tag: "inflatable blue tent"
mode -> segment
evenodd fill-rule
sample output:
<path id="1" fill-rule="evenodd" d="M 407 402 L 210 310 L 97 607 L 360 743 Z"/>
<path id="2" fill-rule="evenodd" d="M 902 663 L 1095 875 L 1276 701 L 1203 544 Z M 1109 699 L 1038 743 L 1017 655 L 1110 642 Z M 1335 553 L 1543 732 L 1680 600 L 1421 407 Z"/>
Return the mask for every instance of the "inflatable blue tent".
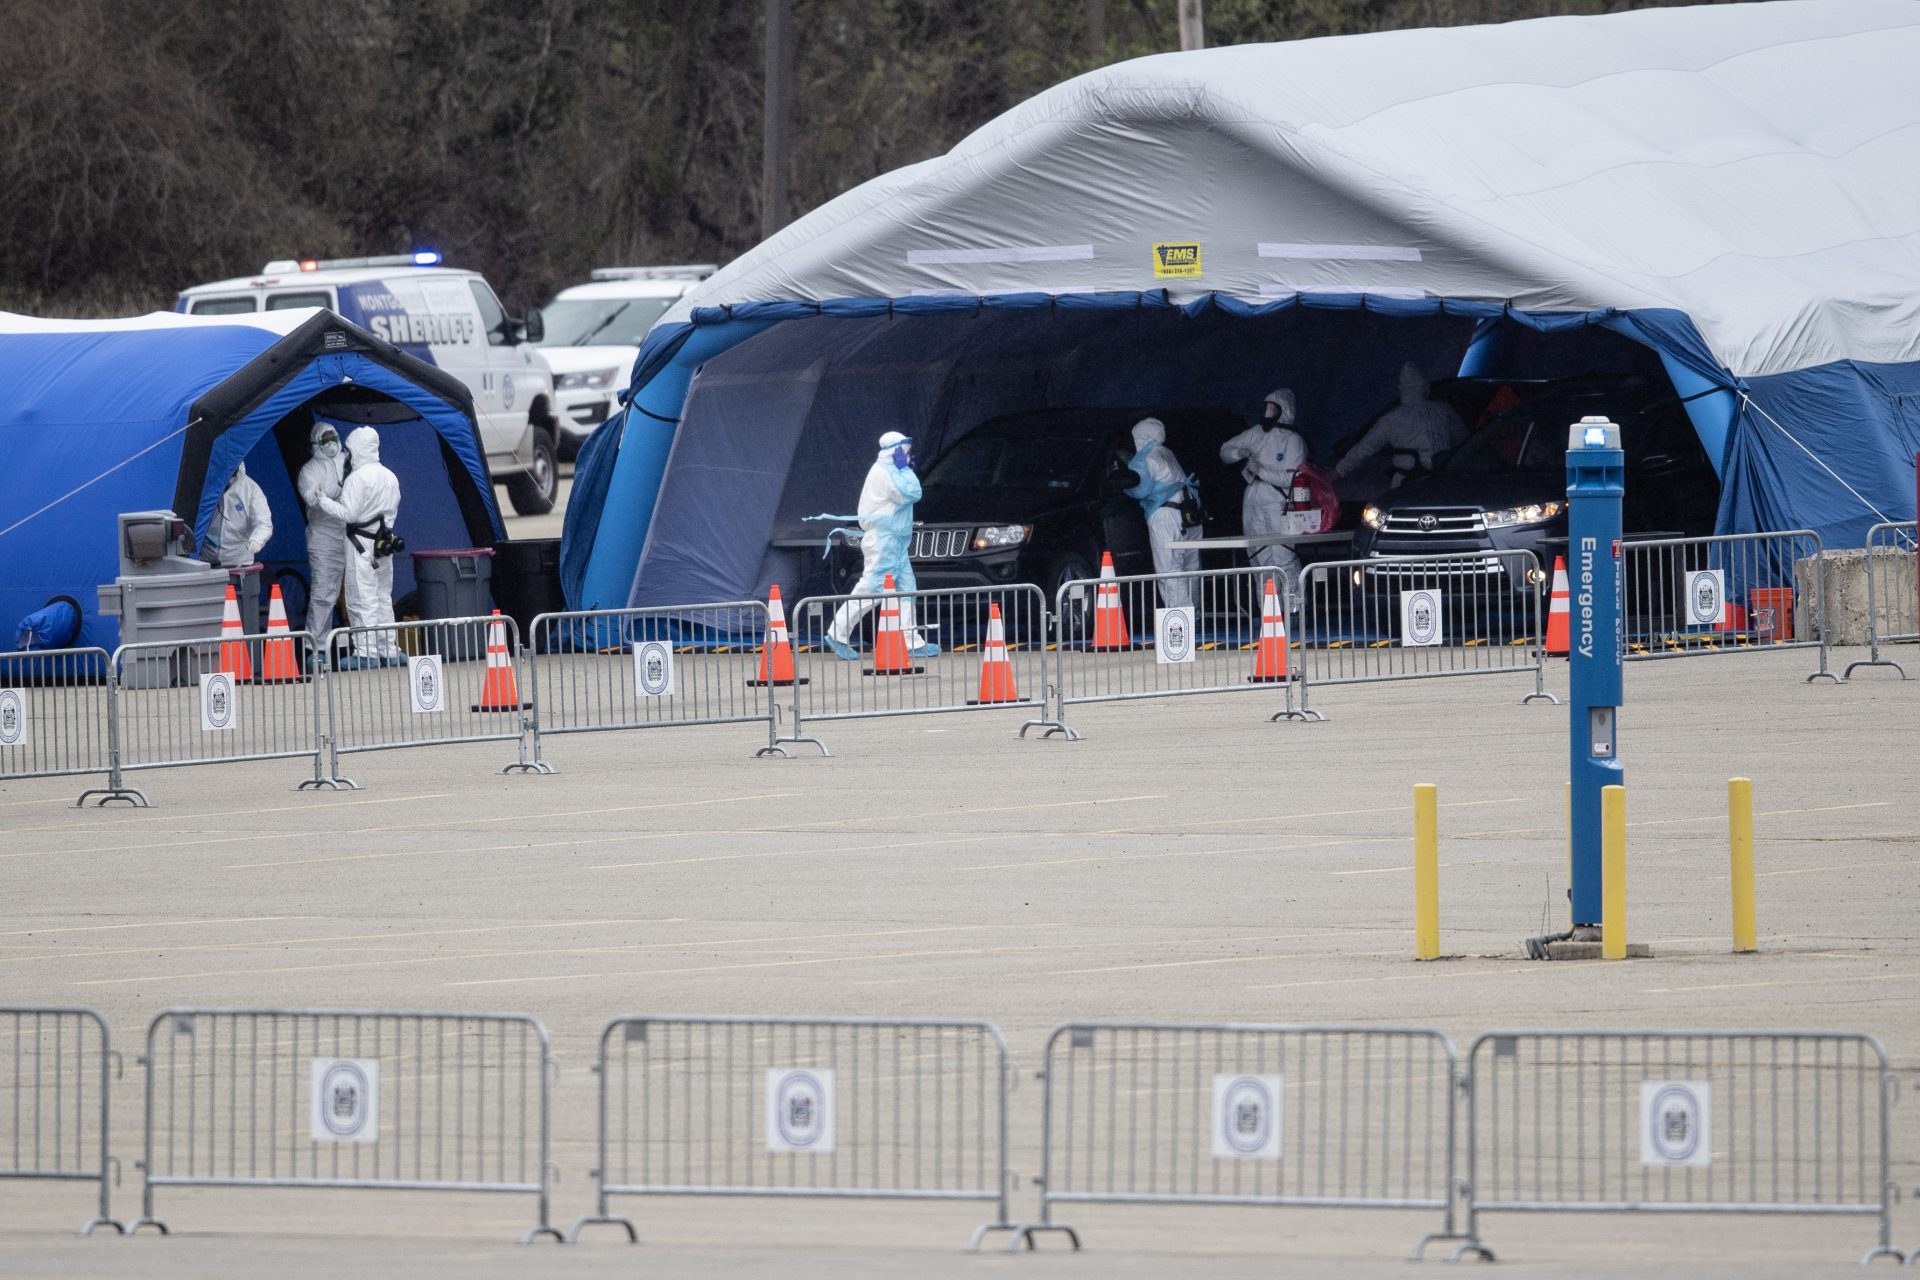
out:
<path id="1" fill-rule="evenodd" d="M 1428 371 L 1523 376 L 1643 365 L 1666 375 L 1720 475 L 1719 531 L 1812 527 L 1831 545 L 1857 545 L 1871 522 L 1914 516 L 1914 451 L 1920 447 L 1920 93 L 1920 7 L 1909 0 L 1780 0 L 1232 47 L 1144 58 L 1077 77 L 987 124 L 948 154 L 874 179 L 804 217 L 712 277 L 655 325 L 638 357 L 625 408 L 582 451 L 563 544 L 563 584 L 575 607 L 669 604 L 757 595 L 798 569 L 806 512 L 846 510 L 881 430 L 907 431 L 927 459 L 993 414 L 1058 406 L 1218 406 L 1246 413 L 1271 385 L 1293 385 L 1316 457 L 1378 409 L 1402 358 Z"/>
<path id="2" fill-rule="evenodd" d="M 0 472 L 0 624 L 10 642 L 15 624 L 53 598 L 67 596 L 83 608 L 79 643 L 111 648 L 118 643 L 118 620 L 97 614 L 96 588 L 118 574 L 117 514 L 168 507 L 192 521 L 198 546 L 235 465 L 243 461 L 273 508 L 274 535 L 261 554 L 269 575 L 292 588 L 304 587 L 305 523 L 292 478 L 309 455 L 308 433 L 315 412 L 342 423 L 372 425 L 381 435 L 382 461 L 397 473 L 403 494 L 397 529 L 413 549 L 490 545 L 503 534 L 465 385 L 326 311 L 303 310 L 213 317 L 158 314 L 122 321 L 58 321 L 0 314 L 0 444 L 8 463 Z M 411 591 L 411 569 L 404 556 L 396 559 L 396 595 Z M 290 610 L 299 626 L 305 591 L 290 590 Z"/>

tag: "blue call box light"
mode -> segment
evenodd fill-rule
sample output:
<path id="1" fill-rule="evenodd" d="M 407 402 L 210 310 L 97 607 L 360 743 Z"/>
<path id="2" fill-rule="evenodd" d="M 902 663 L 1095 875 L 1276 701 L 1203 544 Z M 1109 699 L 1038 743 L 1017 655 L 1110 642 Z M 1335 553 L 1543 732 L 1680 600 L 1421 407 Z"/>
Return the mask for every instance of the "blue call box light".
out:
<path id="1" fill-rule="evenodd" d="M 1569 449 L 1617 449 L 1621 448 L 1619 427 L 1605 417 L 1586 417 L 1571 427 L 1569 433 Z"/>
<path id="2" fill-rule="evenodd" d="M 1606 442 L 1606 433 L 1604 427 L 1593 426 L 1584 428 L 1584 442 L 1587 447 L 1604 447 Z"/>

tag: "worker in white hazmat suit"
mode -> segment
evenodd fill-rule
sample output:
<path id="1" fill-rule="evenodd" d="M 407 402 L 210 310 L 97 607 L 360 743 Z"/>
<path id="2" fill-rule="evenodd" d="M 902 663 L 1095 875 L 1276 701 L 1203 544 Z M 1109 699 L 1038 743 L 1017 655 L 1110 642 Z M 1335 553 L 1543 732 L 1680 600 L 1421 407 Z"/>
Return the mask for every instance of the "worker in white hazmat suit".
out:
<path id="1" fill-rule="evenodd" d="M 263 491 L 246 475 L 244 463 L 239 463 L 221 496 L 218 510 L 209 525 L 206 550 L 208 561 L 223 567 L 247 566 L 253 563 L 273 533 L 271 512 Z"/>
<path id="2" fill-rule="evenodd" d="M 333 611 L 343 584 L 348 546 L 344 522 L 321 507 L 320 498 L 340 499 L 345 475 L 345 459 L 338 429 L 333 423 L 316 418 L 309 434 L 313 452 L 296 477 L 296 489 L 306 513 L 306 540 L 309 570 L 309 588 L 305 628 L 318 639 L 331 628 Z"/>
<path id="3" fill-rule="evenodd" d="M 1297 471 L 1307 460 L 1308 450 L 1303 437 L 1289 427 L 1297 420 L 1293 391 L 1282 388 L 1269 393 L 1263 402 L 1260 422 L 1224 442 L 1219 450 L 1222 462 L 1242 464 L 1241 473 L 1246 486 L 1243 497 L 1243 533 L 1250 537 L 1318 532 L 1319 512 L 1301 512 L 1306 500 L 1296 502 L 1293 490 Z M 1301 561 L 1293 548 L 1282 543 L 1248 549 L 1248 561 L 1255 566 L 1279 569 L 1291 590 L 1297 583 Z"/>
<path id="4" fill-rule="evenodd" d="M 911 438 L 892 430 L 878 438 L 879 453 L 868 472 L 857 506 L 864 571 L 853 592 L 860 596 L 875 596 L 883 591 L 886 576 L 893 576 L 895 590 L 907 595 L 899 601 L 901 629 L 912 657 L 932 657 L 941 651 L 917 628 L 911 594 L 918 589 L 909 556 L 913 524 L 913 505 L 922 495 L 922 485 L 912 466 Z M 845 660 L 859 656 L 851 644 L 855 629 L 877 600 L 848 600 L 837 610 L 827 635 L 829 649 Z"/>
<path id="5" fill-rule="evenodd" d="M 1416 468 L 1430 471 L 1437 457 L 1459 446 L 1467 438 L 1467 428 L 1457 413 L 1448 405 L 1429 399 L 1429 385 L 1418 368 L 1408 361 L 1399 374 L 1401 403 L 1381 416 L 1336 465 L 1335 475 L 1343 478 L 1383 451 L 1395 454 L 1392 486 L 1396 487 Z"/>
<path id="6" fill-rule="evenodd" d="M 1127 465 L 1142 479 L 1123 492 L 1139 501 L 1146 515 L 1154 573 L 1163 575 L 1192 572 L 1199 568 L 1198 550 L 1173 550 L 1171 542 L 1195 540 L 1204 534 L 1198 519 L 1198 489 L 1165 443 L 1167 430 L 1160 419 L 1149 417 L 1135 424 L 1130 431 L 1137 450 Z M 1158 592 L 1165 608 L 1187 607 L 1192 604 L 1193 580 L 1182 577 L 1162 577 Z"/>
<path id="7" fill-rule="evenodd" d="M 379 462 L 379 437 L 371 427 L 362 426 L 349 433 L 345 445 L 352 464 L 337 499 L 320 495 L 319 506 L 344 524 L 348 547 L 345 579 L 347 612 L 353 628 L 375 628 L 354 633 L 354 656 L 343 665 L 372 666 L 399 665 L 404 662 L 395 639 L 392 594 L 393 552 L 402 548 L 391 532 L 399 508 L 400 488 L 396 475 Z"/>

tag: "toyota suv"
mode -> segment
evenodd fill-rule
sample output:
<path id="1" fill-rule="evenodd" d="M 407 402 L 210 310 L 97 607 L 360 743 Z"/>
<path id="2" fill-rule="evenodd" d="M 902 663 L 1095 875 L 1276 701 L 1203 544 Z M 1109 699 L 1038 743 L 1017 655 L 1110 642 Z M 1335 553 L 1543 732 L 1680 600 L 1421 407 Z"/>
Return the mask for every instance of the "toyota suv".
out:
<path id="1" fill-rule="evenodd" d="M 1513 383 L 1500 399 L 1525 398 L 1495 413 L 1429 472 L 1366 503 L 1354 541 L 1355 558 L 1529 550 L 1547 571 L 1567 544 L 1565 457 L 1569 427 L 1589 415 L 1605 416 L 1620 424 L 1627 468 L 1624 525 L 1626 534 L 1705 535 L 1714 529 L 1720 484 L 1681 401 L 1666 384 L 1639 376 L 1620 378 L 1589 376 L 1544 383 Z M 1504 583 L 1517 592 L 1530 587 L 1515 560 L 1489 556 L 1461 570 L 1462 585 Z M 1393 589 L 1394 571 L 1384 566 L 1368 575 L 1381 590 Z"/>
<path id="2" fill-rule="evenodd" d="M 563 289 L 542 309 L 546 334 L 539 344 L 554 374 L 562 460 L 573 459 L 586 438 L 618 408 L 618 393 L 628 385 L 641 343 L 654 323 L 692 287 L 718 269 L 713 263 L 676 266 L 599 268 L 591 272 L 591 282 Z"/>

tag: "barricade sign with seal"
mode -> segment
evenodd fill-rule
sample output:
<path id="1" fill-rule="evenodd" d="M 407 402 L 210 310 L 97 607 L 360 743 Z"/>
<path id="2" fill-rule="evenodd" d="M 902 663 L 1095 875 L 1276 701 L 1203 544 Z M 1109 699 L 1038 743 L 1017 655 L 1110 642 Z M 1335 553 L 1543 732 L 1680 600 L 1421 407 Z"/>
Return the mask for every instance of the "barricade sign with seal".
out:
<path id="1" fill-rule="evenodd" d="M 1690 626 L 1717 626 L 1726 619 L 1725 576 L 1721 569 L 1700 569 L 1691 571 L 1686 575 L 1681 606 L 1683 614 Z"/>
<path id="2" fill-rule="evenodd" d="M 831 1068 L 769 1068 L 766 1073 L 766 1147 L 769 1152 L 832 1153 L 835 1149 L 835 1071 Z"/>
<path id="3" fill-rule="evenodd" d="M 438 714 L 445 710 L 445 692 L 442 660 L 436 653 L 408 657 L 408 666 L 411 709 L 414 714 Z"/>
<path id="4" fill-rule="evenodd" d="M 1215 1074 L 1214 1079 L 1213 1138 L 1212 1153 L 1216 1158 L 1278 1160 L 1282 1159 L 1283 1079 L 1278 1075 L 1249 1075 Z"/>
<path id="5" fill-rule="evenodd" d="M 30 733 L 30 723 L 25 691 L 17 688 L 0 688 L 0 748 L 19 747 L 27 743 Z"/>
<path id="6" fill-rule="evenodd" d="M 1438 646 L 1445 644 L 1444 607 L 1444 593 L 1434 589 L 1421 589 L 1400 592 L 1400 622 L 1399 643 L 1404 647 Z"/>
<path id="7" fill-rule="evenodd" d="M 233 675 L 223 671 L 204 674 L 199 677 L 201 722 L 202 731 L 225 732 L 235 729 L 235 689 Z"/>
<path id="8" fill-rule="evenodd" d="M 378 1091 L 380 1063 L 376 1060 L 351 1060 L 314 1058 L 310 1065 L 312 1087 L 309 1135 L 312 1141 L 373 1143 L 378 1140 L 379 1124 Z"/>
<path id="9" fill-rule="evenodd" d="M 1676 1166 L 1707 1167 L 1712 1164 L 1711 1131 L 1711 1084 L 1699 1081 L 1642 1081 L 1640 1087 L 1641 1136 L 1640 1161 L 1643 1166 Z"/>
<path id="10" fill-rule="evenodd" d="M 674 655 L 671 647 L 665 641 L 650 640 L 634 643 L 633 650 L 636 695 L 645 698 L 671 697 L 673 693 Z"/>
<path id="11" fill-rule="evenodd" d="M 1194 633 L 1194 614 L 1190 606 L 1155 609 L 1155 661 L 1161 664 L 1190 663 L 1195 659 Z"/>

